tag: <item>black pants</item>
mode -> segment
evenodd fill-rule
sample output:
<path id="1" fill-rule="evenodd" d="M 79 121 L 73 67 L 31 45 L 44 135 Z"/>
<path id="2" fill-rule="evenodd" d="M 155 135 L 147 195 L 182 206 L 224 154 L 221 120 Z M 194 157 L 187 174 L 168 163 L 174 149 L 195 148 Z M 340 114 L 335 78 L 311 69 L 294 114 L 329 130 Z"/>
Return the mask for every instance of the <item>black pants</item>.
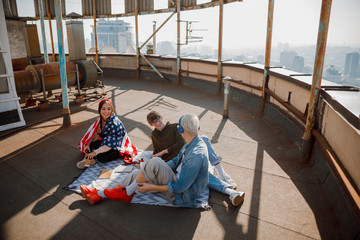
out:
<path id="1" fill-rule="evenodd" d="M 120 157 L 119 154 L 120 153 L 112 148 L 108 151 L 103 153 L 101 153 L 95 156 L 95 159 L 101 162 L 106 162 L 114 160 Z M 97 140 L 95 141 L 90 143 L 90 150 L 92 151 L 98 149 L 101 145 L 101 140 Z"/>

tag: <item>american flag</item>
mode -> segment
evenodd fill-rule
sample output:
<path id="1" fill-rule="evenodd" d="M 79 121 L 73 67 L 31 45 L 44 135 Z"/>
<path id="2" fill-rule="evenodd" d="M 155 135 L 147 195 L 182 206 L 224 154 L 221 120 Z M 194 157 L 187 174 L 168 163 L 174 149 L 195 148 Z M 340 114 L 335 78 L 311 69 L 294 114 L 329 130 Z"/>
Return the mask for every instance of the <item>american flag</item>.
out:
<path id="1" fill-rule="evenodd" d="M 134 157 L 138 154 L 136 146 L 132 143 L 125 130 L 125 133 L 121 142 L 121 146 L 116 148 L 119 150 L 119 155 L 124 158 L 125 163 L 128 164 L 133 163 L 132 161 L 133 157 Z M 100 124 L 100 118 L 98 118 L 89 128 L 85 134 L 83 136 L 78 144 L 78 148 L 83 154 L 85 150 L 85 146 L 87 146 L 90 142 Z"/>

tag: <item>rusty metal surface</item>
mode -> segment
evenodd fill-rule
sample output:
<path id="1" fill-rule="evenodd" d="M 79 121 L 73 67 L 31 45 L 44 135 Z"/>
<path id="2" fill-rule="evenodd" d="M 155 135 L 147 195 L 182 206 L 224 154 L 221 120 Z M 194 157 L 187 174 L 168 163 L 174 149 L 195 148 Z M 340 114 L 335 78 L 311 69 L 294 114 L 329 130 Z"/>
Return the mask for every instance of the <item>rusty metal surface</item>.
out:
<path id="1" fill-rule="evenodd" d="M 321 84 L 323 69 L 325 54 L 330 16 L 332 0 L 323 0 L 322 4 L 318 34 L 316 53 L 312 85 L 310 95 L 309 105 L 309 109 L 307 117 L 305 132 L 303 138 L 304 140 L 308 141 L 310 140 L 311 132 L 314 126 L 315 122 L 315 115 L 317 108 L 318 104 L 318 100 L 320 92 Z"/>
<path id="2" fill-rule="evenodd" d="M 263 82 L 263 86 L 261 103 L 259 111 L 260 115 L 264 113 L 265 106 L 267 95 L 266 97 L 268 87 L 269 77 L 270 62 L 271 52 L 272 31 L 273 26 L 273 22 L 274 2 L 276 0 L 269 0 L 268 9 L 267 30 L 266 46 L 264 74 Z"/>
<path id="3" fill-rule="evenodd" d="M 59 62 L 55 62 L 57 63 L 42 64 L 38 65 L 30 65 L 25 69 L 36 75 L 38 79 L 41 79 L 41 75 L 40 70 L 42 68 L 44 72 L 45 77 L 44 82 L 45 80 L 45 89 L 48 90 L 52 90 L 61 88 L 60 73 L 60 67 Z M 76 67 L 74 63 L 68 61 L 66 64 L 67 78 L 68 86 L 74 86 L 76 82 L 76 72 L 75 74 Z M 46 76 L 46 75 L 50 75 L 51 76 Z"/>
<path id="4" fill-rule="evenodd" d="M 26 70 L 21 70 L 23 71 L 14 71 L 14 75 L 16 90 L 18 94 L 27 93 L 31 91 L 35 93 L 39 92 L 41 89 L 41 82 L 37 75 L 30 71 Z"/>
<path id="5" fill-rule="evenodd" d="M 219 84 L 218 94 L 220 90 L 221 92 L 222 83 L 221 85 L 222 77 L 222 48 L 223 30 L 223 0 L 220 0 L 219 3 L 219 23 L 218 42 L 218 55 L 217 74 L 217 84 Z"/>
<path id="6" fill-rule="evenodd" d="M 98 74 L 96 66 L 93 61 L 89 60 L 80 60 L 75 62 L 79 67 L 79 74 L 80 84 L 81 88 L 84 87 L 94 86 L 96 83 L 98 78 Z"/>
<path id="7" fill-rule="evenodd" d="M 30 63 L 29 59 L 27 58 L 15 58 L 17 59 L 12 59 L 12 63 L 13 69 L 14 71 L 18 71 L 25 70 L 25 69 Z"/>
<path id="8" fill-rule="evenodd" d="M 45 0 L 45 4 L 47 12 L 47 16 L 49 24 L 50 36 L 51 40 L 52 52 L 52 56 L 53 62 L 56 62 L 54 46 L 53 37 L 52 29 L 51 18 L 49 4 L 48 5 L 49 1 L 50 0 Z"/>

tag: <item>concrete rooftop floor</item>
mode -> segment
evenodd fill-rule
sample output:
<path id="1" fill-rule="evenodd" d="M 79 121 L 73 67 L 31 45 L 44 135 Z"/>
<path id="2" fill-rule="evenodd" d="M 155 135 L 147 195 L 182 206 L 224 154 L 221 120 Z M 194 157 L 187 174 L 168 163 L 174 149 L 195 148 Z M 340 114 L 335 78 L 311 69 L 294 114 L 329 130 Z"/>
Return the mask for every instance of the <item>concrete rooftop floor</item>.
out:
<path id="1" fill-rule="evenodd" d="M 222 158 L 222 164 L 225 170 L 238 183 L 238 190 L 246 192 L 245 202 L 239 207 L 232 207 L 227 196 L 214 191 L 210 192 L 209 203 L 212 209 L 208 211 L 197 209 L 174 208 L 125 203 L 107 200 L 91 207 L 80 195 L 63 188 L 83 172 L 74 165 L 83 158 L 77 147 L 78 141 L 98 115 L 96 101 L 90 101 L 80 106 L 72 105 L 71 126 L 67 128 L 62 128 L 62 117 L 47 119 L 61 113 L 61 103 L 51 103 L 51 111 L 41 112 L 29 109 L 23 112 L 28 124 L 42 121 L 16 132 L 9 131 L 0 135 L 0 191 L 0 239 L 7 239 L 260 239 L 322 239 L 337 238 L 337 221 L 331 213 L 331 207 L 326 199 L 321 186 L 309 167 L 299 166 L 298 161 L 300 152 L 298 146 L 294 143 L 273 123 L 262 117 L 257 117 L 254 111 L 239 103 L 231 102 L 228 119 L 222 118 L 223 98 L 198 90 L 157 81 L 104 79 L 107 95 L 114 103 L 116 113 L 124 124 L 134 144 L 141 149 L 151 149 L 150 133 L 152 129 L 146 122 L 146 115 L 151 110 L 158 110 L 169 122 L 177 122 L 181 115 L 188 112 L 198 114 L 201 125 L 200 133 L 209 136 L 217 152 Z"/>

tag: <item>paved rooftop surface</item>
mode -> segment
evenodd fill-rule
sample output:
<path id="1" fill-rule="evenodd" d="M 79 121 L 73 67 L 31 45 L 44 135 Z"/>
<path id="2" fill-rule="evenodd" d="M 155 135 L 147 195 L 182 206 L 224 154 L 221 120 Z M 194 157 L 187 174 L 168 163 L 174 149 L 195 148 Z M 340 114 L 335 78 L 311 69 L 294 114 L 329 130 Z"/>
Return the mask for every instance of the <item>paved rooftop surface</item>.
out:
<path id="1" fill-rule="evenodd" d="M 8 131 L 0 139 L 0 213 L 0 239 L 322 239 L 337 238 L 337 225 L 319 182 L 312 174 L 312 169 L 298 164 L 300 149 L 274 124 L 262 117 L 257 117 L 255 112 L 240 104 L 231 101 L 228 120 L 221 117 L 223 104 L 222 98 L 202 91 L 158 81 L 105 79 L 107 97 L 113 101 L 116 113 L 124 124 L 134 144 L 141 149 L 151 149 L 150 133 L 152 129 L 146 122 L 146 115 L 151 110 L 158 110 L 169 122 L 177 122 L 181 115 L 188 112 L 198 114 L 201 125 L 200 133 L 206 135 L 211 139 L 215 149 L 222 158 L 222 164 L 225 170 L 238 183 L 238 190 L 246 192 L 245 200 L 241 206 L 233 207 L 226 195 L 214 191 L 210 192 L 209 202 L 211 210 L 176 208 L 125 203 L 105 200 L 94 206 L 90 205 L 79 195 L 63 188 L 83 172 L 74 165 L 83 158 L 77 147 L 78 141 L 98 115 L 96 101 L 90 101 L 80 106 L 72 106 L 71 127 L 62 128 L 62 116 L 49 120 L 50 117 L 61 113 L 61 103 L 51 103 L 51 110 L 47 112 L 31 111 L 24 113 L 28 123 L 42 122 L 13 133 Z"/>

